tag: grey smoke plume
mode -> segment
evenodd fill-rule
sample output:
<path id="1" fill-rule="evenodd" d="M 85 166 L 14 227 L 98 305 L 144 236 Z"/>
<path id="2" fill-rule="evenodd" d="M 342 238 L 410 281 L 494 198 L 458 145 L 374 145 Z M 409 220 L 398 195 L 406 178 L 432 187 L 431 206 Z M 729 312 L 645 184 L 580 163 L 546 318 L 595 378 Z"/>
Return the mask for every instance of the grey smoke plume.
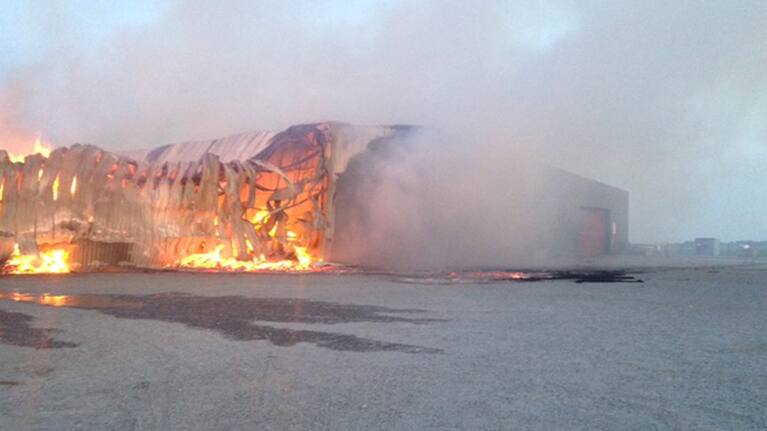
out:
<path id="1" fill-rule="evenodd" d="M 450 269 L 541 265 L 543 259 L 557 258 L 556 239 L 550 238 L 552 215 L 557 213 L 551 196 L 567 199 L 542 180 L 545 174 L 538 165 L 522 158 L 511 157 L 507 154 L 487 154 L 464 145 L 459 137 L 442 134 L 432 130 L 418 130 L 387 142 L 373 144 L 371 150 L 353 159 L 337 183 L 336 232 L 333 259 L 345 262 L 382 268 L 417 269 Z"/>
<path id="2" fill-rule="evenodd" d="M 280 129 L 295 123 L 331 119 L 370 124 L 413 123 L 433 126 L 453 135 L 480 166 L 497 159 L 533 158 L 628 189 L 632 194 L 632 240 L 637 241 L 680 240 L 702 235 L 762 239 L 767 235 L 767 200 L 764 195 L 766 161 L 767 71 L 767 3 L 762 1 L 704 2 L 683 0 L 671 2 L 559 1 L 408 2 L 280 1 L 172 2 L 158 22 L 121 31 L 91 49 L 83 49 L 76 24 L 62 21 L 54 3 L 28 19 L 46 23 L 48 53 L 35 64 L 19 65 L 1 83 L 3 135 L 40 132 L 57 145 L 86 141 L 111 149 L 149 147 L 176 141 L 214 137 L 252 129 Z M 443 168 L 436 164 L 445 156 L 437 149 L 429 152 L 436 172 L 449 172 L 450 162 Z"/>

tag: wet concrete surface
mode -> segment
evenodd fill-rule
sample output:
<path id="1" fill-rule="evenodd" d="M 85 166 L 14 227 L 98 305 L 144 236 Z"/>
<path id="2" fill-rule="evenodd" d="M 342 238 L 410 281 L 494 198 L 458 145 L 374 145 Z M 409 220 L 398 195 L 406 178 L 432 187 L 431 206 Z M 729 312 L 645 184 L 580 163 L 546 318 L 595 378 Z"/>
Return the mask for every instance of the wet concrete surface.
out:
<path id="1" fill-rule="evenodd" d="M 76 343 L 61 341 L 56 341 L 51 337 L 57 330 L 50 328 L 37 328 L 31 326 L 33 319 L 31 316 L 22 313 L 5 311 L 0 308 L 0 343 L 16 346 L 37 348 L 35 349 L 77 347 Z"/>
<path id="2" fill-rule="evenodd" d="M 293 430 L 624 429 L 767 429 L 767 265 L 735 267 L 647 268 L 621 275 L 634 278 L 606 283 L 581 278 L 525 280 L 502 274 L 491 280 L 463 276 L 452 280 L 386 275 L 109 274 L 0 278 L 0 311 L 21 314 L 27 328 L 56 328 L 47 338 L 78 345 L 70 348 L 38 348 L 0 343 L 0 430 L 247 430 L 258 429 Z M 273 328 L 282 334 L 273 338 L 252 326 Z M 356 341 L 334 347 L 335 336 L 352 337 Z M 380 344 L 425 349 L 414 352 L 399 348 L 382 348 Z"/>
<path id="3" fill-rule="evenodd" d="M 291 346 L 304 342 L 335 350 L 350 351 L 397 351 L 409 353 L 439 353 L 440 350 L 420 346 L 383 342 L 340 333 L 280 328 L 252 322 L 270 322 L 324 324 L 359 322 L 404 322 L 414 324 L 434 323 L 435 319 L 395 316 L 394 314 L 416 314 L 424 311 L 415 309 L 395 309 L 383 307 L 334 303 L 285 298 L 251 298 L 239 296 L 212 297 L 173 293 L 146 295 L 101 295 L 97 294 L 69 295 L 34 294 L 0 290 L 0 300 L 32 303 L 54 307 L 93 310 L 119 318 L 134 319 L 144 319 L 182 323 L 191 328 L 212 330 L 232 339 L 242 341 L 267 340 L 277 346 Z M 61 347 L 75 347 L 73 343 L 55 341 L 47 337 L 51 329 L 37 329 L 28 327 L 31 317 L 18 313 L 11 313 L 0 311 L 0 343 L 40 348 Z"/>

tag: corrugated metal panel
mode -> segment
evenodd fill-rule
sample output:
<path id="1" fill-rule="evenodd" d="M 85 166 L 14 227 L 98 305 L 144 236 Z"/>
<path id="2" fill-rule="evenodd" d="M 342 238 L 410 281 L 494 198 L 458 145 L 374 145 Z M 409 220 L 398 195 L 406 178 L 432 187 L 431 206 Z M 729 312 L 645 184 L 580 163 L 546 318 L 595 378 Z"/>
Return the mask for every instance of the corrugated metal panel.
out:
<path id="1" fill-rule="evenodd" d="M 93 267 L 100 267 L 107 266 L 114 267 L 130 261 L 131 244 L 124 242 L 109 243 L 105 242 L 99 242 L 86 239 L 78 239 L 73 242 L 74 248 L 70 257 L 71 262 L 80 265 L 82 269 Z"/>
<path id="2" fill-rule="evenodd" d="M 265 132 L 260 132 L 248 133 L 215 140 L 208 151 L 219 156 L 224 163 L 234 160 L 243 161 L 253 157 L 269 146 L 276 133 L 269 131 Z"/>
<path id="3" fill-rule="evenodd" d="M 209 153 L 219 156 L 220 160 L 225 163 L 236 160 L 241 161 L 249 159 L 268 147 L 276 133 L 271 131 L 259 131 L 255 132 L 244 133 L 211 140 L 191 141 L 168 145 L 149 150 L 137 150 L 123 153 L 127 156 L 142 161 L 154 162 L 160 164 L 167 162 L 189 162 L 201 160 L 204 155 Z"/>

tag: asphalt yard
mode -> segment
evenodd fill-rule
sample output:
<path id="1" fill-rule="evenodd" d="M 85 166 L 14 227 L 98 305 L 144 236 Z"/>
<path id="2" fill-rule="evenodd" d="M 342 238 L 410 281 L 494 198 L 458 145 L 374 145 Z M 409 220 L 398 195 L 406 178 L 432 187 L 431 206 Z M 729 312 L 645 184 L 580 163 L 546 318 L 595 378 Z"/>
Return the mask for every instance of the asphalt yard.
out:
<path id="1" fill-rule="evenodd" d="M 565 274 L 560 277 L 530 277 L 499 273 L 440 276 L 377 274 L 320 274 L 296 275 L 141 273 L 0 277 L 0 430 L 129 430 L 378 429 L 382 430 L 521 429 L 766 429 L 767 420 L 767 264 L 735 266 L 700 266 L 693 268 L 636 268 L 625 274 Z"/>

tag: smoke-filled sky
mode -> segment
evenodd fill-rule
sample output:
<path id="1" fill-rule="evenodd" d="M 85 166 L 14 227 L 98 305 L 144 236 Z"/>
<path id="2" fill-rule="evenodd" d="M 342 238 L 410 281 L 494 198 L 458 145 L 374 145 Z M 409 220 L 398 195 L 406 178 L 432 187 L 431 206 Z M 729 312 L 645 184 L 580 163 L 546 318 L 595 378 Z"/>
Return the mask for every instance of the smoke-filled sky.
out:
<path id="1" fill-rule="evenodd" d="M 150 147 L 177 141 L 208 138 L 257 129 L 280 129 L 296 123 L 329 119 L 368 124 L 409 123 L 435 126 L 458 136 L 491 159 L 503 154 L 521 164 L 531 157 L 631 191 L 631 240 L 635 242 L 675 241 L 710 235 L 727 240 L 767 238 L 767 1 L 479 1 L 330 0 L 294 1 L 44 1 L 4 0 L 0 15 L 0 147 L 18 148 L 39 133 L 56 146 L 86 141 L 112 150 Z"/>

